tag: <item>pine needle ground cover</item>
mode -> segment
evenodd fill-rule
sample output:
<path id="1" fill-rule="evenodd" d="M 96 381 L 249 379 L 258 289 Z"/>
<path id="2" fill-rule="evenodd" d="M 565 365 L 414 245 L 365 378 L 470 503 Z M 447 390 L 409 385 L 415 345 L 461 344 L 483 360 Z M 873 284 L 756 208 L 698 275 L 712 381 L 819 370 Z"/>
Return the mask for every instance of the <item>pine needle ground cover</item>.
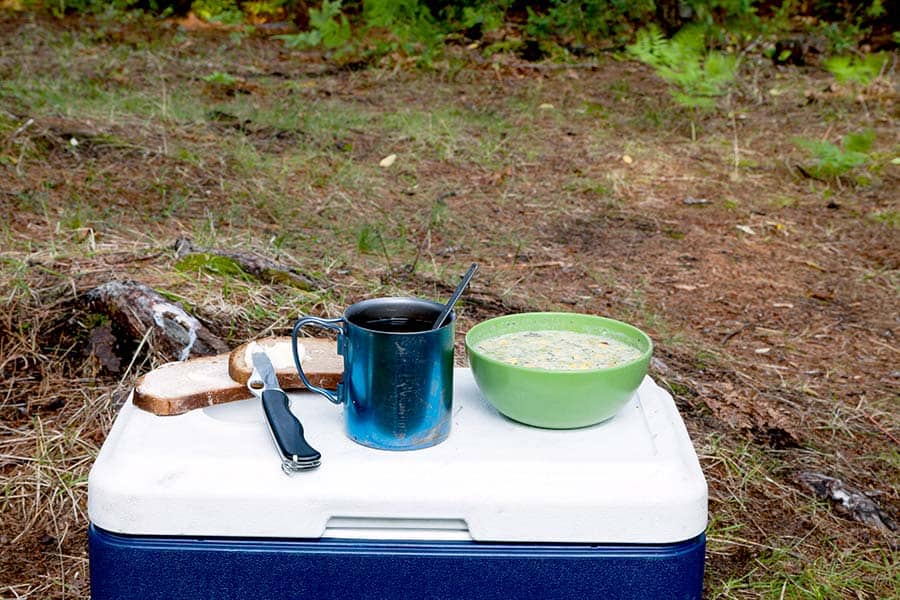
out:
<path id="1" fill-rule="evenodd" d="M 711 488 L 706 594 L 710 598 L 887 598 L 897 595 L 898 534 L 886 525 L 900 515 L 900 421 L 898 417 L 898 184 L 895 73 L 890 63 L 871 81 L 838 82 L 826 67 L 779 65 L 760 54 L 744 56 L 729 87 L 708 95 L 716 110 L 699 110 L 673 102 L 672 85 L 652 67 L 622 53 L 567 63 L 535 62 L 458 43 L 428 69 L 416 69 L 401 57 L 362 69 L 333 62 L 326 50 L 291 47 L 262 30 L 251 34 L 184 21 L 120 22 L 0 12 L 0 293 L 0 596 L 7 598 L 89 598 L 86 497 L 88 470 L 134 380 L 166 359 L 153 340 L 119 335 L 111 321 L 84 301 L 90 291 L 112 280 L 140 282 L 183 307 L 230 347 L 262 335 L 286 334 L 299 312 L 335 316 L 352 301 L 384 294 L 446 298 L 469 263 L 480 262 L 478 277 L 459 305 L 458 339 L 479 320 L 519 310 L 565 310 L 605 315 L 630 322 L 650 333 L 657 347 L 650 374 L 671 391 L 686 422 Z M 863 492 L 881 511 L 866 523 L 819 491 L 838 487 Z M 241 257 L 281 266 L 280 276 L 260 276 Z"/>

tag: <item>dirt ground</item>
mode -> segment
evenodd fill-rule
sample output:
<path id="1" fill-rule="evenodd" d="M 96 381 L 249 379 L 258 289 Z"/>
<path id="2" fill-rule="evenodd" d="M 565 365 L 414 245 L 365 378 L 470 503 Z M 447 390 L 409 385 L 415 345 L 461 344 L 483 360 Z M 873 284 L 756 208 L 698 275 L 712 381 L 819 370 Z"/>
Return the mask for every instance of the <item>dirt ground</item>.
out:
<path id="1" fill-rule="evenodd" d="M 335 316 L 351 301 L 394 293 L 445 299 L 472 260 L 482 267 L 459 307 L 457 362 L 464 364 L 462 336 L 477 321 L 514 311 L 561 310 L 606 315 L 633 323 L 650 334 L 656 345 L 651 375 L 671 391 L 688 427 L 710 487 L 706 588 L 708 598 L 896 598 L 900 497 L 898 180 L 897 91 L 894 62 L 873 86 L 838 85 L 819 65 L 777 67 L 750 52 L 744 57 L 739 82 L 717 110 L 695 116 L 697 140 L 690 139 L 691 115 L 674 105 L 664 84 L 645 67 L 609 54 L 571 65 L 536 63 L 456 45 L 430 70 L 417 70 L 397 57 L 366 69 L 341 68 L 319 54 L 290 51 L 271 37 L 179 25 L 45 19 L 0 10 L 0 269 L 4 307 L 0 321 L 0 598 L 88 598 L 86 495 L 89 468 L 134 378 L 166 360 L 152 339 L 128 338 L 86 304 L 86 292 L 109 280 L 138 280 L 179 302 L 231 348 L 256 336 L 286 333 L 299 312 Z M 307 287 L 231 274 L 209 263 L 192 270 L 174 253 L 173 242 L 184 235 L 203 248 L 237 251 L 277 262 L 311 278 Z M 821 175 L 797 139 L 833 141 L 867 129 L 876 134 L 865 164 L 836 177 Z M 865 506 L 848 509 L 811 484 L 817 474 L 837 479 Z"/>

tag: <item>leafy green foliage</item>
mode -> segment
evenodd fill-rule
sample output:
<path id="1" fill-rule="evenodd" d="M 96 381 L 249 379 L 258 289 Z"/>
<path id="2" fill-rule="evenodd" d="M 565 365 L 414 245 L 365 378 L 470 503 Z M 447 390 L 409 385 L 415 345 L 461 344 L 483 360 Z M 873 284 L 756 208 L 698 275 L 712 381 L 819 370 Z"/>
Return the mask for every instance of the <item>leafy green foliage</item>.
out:
<path id="1" fill-rule="evenodd" d="M 482 4 L 476 7 L 467 6 L 463 8 L 462 14 L 460 20 L 463 27 L 469 29 L 475 27 L 479 27 L 482 32 L 488 32 L 498 30 L 504 25 L 509 4 L 511 4 L 510 0 L 503 0 L 499 2 Z"/>
<path id="2" fill-rule="evenodd" d="M 367 25 L 374 27 L 381 27 L 396 31 L 396 28 L 420 27 L 427 28 L 435 23 L 434 19 L 427 7 L 415 0 L 363 0 L 363 15 Z"/>
<path id="3" fill-rule="evenodd" d="M 832 73 L 837 80 L 842 83 L 855 83 L 864 86 L 870 85 L 881 73 L 889 59 L 887 53 L 876 53 L 862 56 L 852 55 L 834 56 L 825 60 L 824 65 L 827 70 Z"/>
<path id="4" fill-rule="evenodd" d="M 592 38 L 615 36 L 626 30 L 629 23 L 634 20 L 645 20 L 653 15 L 654 4 L 653 0 L 589 0 L 585 1 L 571 0 L 552 0 L 546 12 L 538 11 L 528 6 L 528 20 L 525 30 L 532 37 L 545 38 L 554 35 L 570 35 L 583 42 Z"/>
<path id="5" fill-rule="evenodd" d="M 690 8 L 694 15 L 696 20 L 703 23 L 712 24 L 718 21 L 742 20 L 755 19 L 756 9 L 752 0 L 686 0 L 685 5 Z"/>
<path id="6" fill-rule="evenodd" d="M 215 72 L 202 78 L 207 83 L 215 85 L 219 85 L 228 87 L 233 85 L 238 81 L 235 77 L 225 72 L 215 71 Z"/>
<path id="7" fill-rule="evenodd" d="M 279 35 L 275 37 L 284 41 L 286 46 L 292 48 L 311 48 L 320 46 L 329 49 L 345 48 L 351 36 L 351 30 L 348 18 L 342 13 L 341 6 L 342 0 L 323 0 L 320 9 L 310 8 L 309 13 L 310 31 L 293 34 Z"/>
<path id="8" fill-rule="evenodd" d="M 860 132 L 847 134 L 843 139 L 843 144 L 845 149 L 850 152 L 868 153 L 871 151 L 875 138 L 875 132 L 870 128 Z"/>
<path id="9" fill-rule="evenodd" d="M 836 179 L 856 168 L 865 165 L 870 159 L 870 152 L 875 139 L 875 131 L 868 129 L 861 132 L 847 134 L 843 137 L 841 147 L 826 140 L 810 140 L 799 138 L 794 140 L 795 144 L 808 152 L 812 158 L 814 162 L 806 167 L 810 174 L 816 177 L 824 179 Z"/>
<path id="10" fill-rule="evenodd" d="M 138 0 L 114 0 L 110 1 L 98 0 L 53 0 L 45 4 L 51 13 L 58 17 L 60 17 L 68 13 L 98 14 L 108 11 L 124 11 L 133 8 L 138 2 Z"/>
<path id="11" fill-rule="evenodd" d="M 292 48 L 307 48 L 320 47 L 335 51 L 336 55 L 343 57 L 354 55 L 369 58 L 399 51 L 411 56 L 418 56 L 421 62 L 429 63 L 442 51 L 444 35 L 437 22 L 426 7 L 417 0 L 364 0 L 362 7 L 362 22 L 359 34 L 354 40 L 348 16 L 343 12 L 341 0 L 323 0 L 321 8 L 309 10 L 310 30 L 302 33 L 274 36 Z M 360 40 L 368 40 L 368 47 Z M 376 31 L 378 35 L 365 35 Z"/>
<path id="12" fill-rule="evenodd" d="M 231 25 L 240 24 L 244 20 L 243 13 L 236 0 L 194 0 L 191 5 L 191 9 L 196 15 L 205 20 L 215 22 Z"/>
<path id="13" fill-rule="evenodd" d="M 417 56 L 421 65 L 428 66 L 439 56 L 443 49 L 444 34 L 440 26 L 426 6 L 417 0 L 363 0 L 363 18 L 368 29 L 380 29 L 390 31 L 393 38 L 376 49 L 376 53 L 383 54 L 390 52 L 401 51 L 410 56 Z"/>
<path id="14" fill-rule="evenodd" d="M 479 40 L 484 33 L 502 30 L 508 24 L 525 35 L 509 35 L 486 40 L 488 53 L 539 50 L 533 59 L 549 56 L 556 58 L 591 52 L 591 45 L 625 42 L 639 25 L 650 23 L 633 46 L 634 56 L 651 64 L 674 86 L 673 96 L 679 104 L 695 109 L 711 107 L 733 77 L 734 57 L 706 51 L 704 45 L 695 44 L 700 32 L 726 46 L 746 46 L 753 38 L 790 27 L 794 16 L 821 12 L 818 26 L 809 26 L 828 39 L 832 53 L 847 54 L 870 31 L 873 20 L 886 19 L 885 0 L 868 0 L 848 3 L 837 0 L 819 0 L 813 5 L 787 1 L 761 19 L 752 0 L 681 0 L 673 23 L 686 19 L 692 23 L 663 47 L 653 46 L 656 52 L 646 56 L 637 52 L 644 42 L 660 34 L 652 23 L 662 3 L 652 0 L 543 0 L 534 3 L 509 0 L 314 0 L 310 2 L 280 0 L 23 0 L 25 5 L 45 8 L 58 16 L 74 12 L 120 16 L 126 11 L 159 15 L 184 14 L 191 9 L 199 18 L 231 25 L 255 23 L 267 19 L 309 21 L 308 31 L 278 36 L 289 48 L 324 48 L 332 57 L 362 63 L 393 53 L 402 60 L 410 56 L 423 66 L 431 66 L 443 53 L 447 34 L 464 31 L 466 36 Z M 857 81 L 872 79 L 867 59 L 839 55 L 831 68 L 836 75 Z M 238 40 L 247 32 L 232 31 L 232 38 Z M 521 24 L 521 9 L 527 9 L 527 20 Z"/>
<path id="15" fill-rule="evenodd" d="M 288 2 L 288 0 L 268 0 L 246 1 L 240 3 L 241 10 L 248 15 L 257 18 L 279 15 L 281 11 Z"/>
<path id="16" fill-rule="evenodd" d="M 671 39 L 667 39 L 656 25 L 651 25 L 637 33 L 635 42 L 627 47 L 628 54 L 640 61 L 653 67 L 659 76 L 673 86 L 670 92 L 678 104 L 693 109 L 715 107 L 715 97 L 725 94 L 735 77 L 737 62 L 734 56 L 707 50 L 703 33 L 698 27 L 685 27 Z"/>

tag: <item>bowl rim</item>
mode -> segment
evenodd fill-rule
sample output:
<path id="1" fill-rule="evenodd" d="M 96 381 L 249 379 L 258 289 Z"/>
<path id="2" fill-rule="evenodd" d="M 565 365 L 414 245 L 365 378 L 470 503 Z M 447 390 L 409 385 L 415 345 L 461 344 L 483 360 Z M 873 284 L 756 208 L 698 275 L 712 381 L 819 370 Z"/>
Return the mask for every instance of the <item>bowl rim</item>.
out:
<path id="1" fill-rule="evenodd" d="M 590 375 L 605 372 L 614 372 L 632 367 L 640 362 L 649 361 L 654 349 L 652 338 L 645 332 L 632 324 L 612 318 L 586 313 L 558 311 L 531 311 L 520 313 L 513 313 L 495 317 L 479 322 L 467 331 L 464 341 L 468 356 L 475 355 L 480 359 L 494 365 L 527 373 L 555 375 Z M 551 369 L 513 365 L 490 357 L 476 350 L 470 340 L 470 335 L 478 328 L 485 324 L 498 321 L 524 317 L 531 318 L 536 316 L 553 317 L 584 317 L 622 326 L 627 329 L 631 330 L 647 342 L 647 349 L 636 358 L 630 361 L 615 366 L 573 370 Z M 561 331 L 572 331 L 568 329 L 557 329 Z"/>

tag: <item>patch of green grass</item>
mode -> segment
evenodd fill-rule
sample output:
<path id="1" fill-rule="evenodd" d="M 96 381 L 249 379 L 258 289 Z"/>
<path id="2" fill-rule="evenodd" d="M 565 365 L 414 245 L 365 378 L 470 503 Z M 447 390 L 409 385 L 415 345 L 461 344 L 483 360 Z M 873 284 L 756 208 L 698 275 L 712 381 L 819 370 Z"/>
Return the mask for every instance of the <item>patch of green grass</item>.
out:
<path id="1" fill-rule="evenodd" d="M 27 106 L 33 115 L 49 114 L 65 116 L 70 118 L 114 122 L 121 119 L 164 120 L 195 123 L 203 120 L 204 108 L 209 100 L 202 97 L 203 85 L 231 86 L 236 80 L 223 66 L 205 78 L 193 80 L 193 85 L 176 80 L 168 63 L 179 59 L 171 55 L 167 40 L 152 40 L 147 44 L 106 44 L 98 31 L 89 30 L 81 33 L 56 36 L 46 41 L 52 52 L 40 47 L 40 62 L 31 58 L 26 46 L 38 42 L 29 37 L 17 51 L 22 57 L 19 65 L 0 82 L 0 99 L 5 99 L 16 105 Z M 209 56 L 209 60 L 215 64 L 223 62 L 227 55 Z M 193 70 L 186 67 L 184 73 Z"/>
<path id="2" fill-rule="evenodd" d="M 838 598 L 889 598 L 898 588 L 897 559 L 887 551 L 858 546 L 842 547 L 834 545 L 827 554 L 808 559 L 796 549 L 786 546 L 773 548 L 758 559 L 759 566 L 741 581 L 732 583 L 728 594 L 714 596 L 718 598 L 744 598 L 749 594 L 757 598 L 775 598 L 787 600 L 828 600 Z M 743 592 L 738 595 L 731 595 L 735 592 Z"/>
<path id="3" fill-rule="evenodd" d="M 894 229 L 900 228 L 900 211 L 896 210 L 886 210 L 882 211 L 877 211 L 869 214 L 869 218 L 874 221 L 882 224 Z"/>
<path id="4" fill-rule="evenodd" d="M 601 198 L 606 198 L 612 195 L 613 191 L 606 180 L 602 180 L 592 177 L 587 177 L 580 175 L 575 175 L 567 178 L 563 183 L 563 190 L 568 192 L 589 194 Z"/>
<path id="5" fill-rule="evenodd" d="M 707 543 L 711 550 L 715 551 L 720 548 L 725 548 L 742 543 L 742 534 L 745 527 L 744 523 L 734 522 L 726 522 L 721 514 L 710 514 L 706 531 Z"/>
<path id="6" fill-rule="evenodd" d="M 370 129 L 378 123 L 379 117 L 376 113 L 338 103 L 321 103 L 311 107 L 293 106 L 297 120 L 297 127 L 313 140 L 318 140 L 320 145 L 327 145 L 336 149 L 334 143 L 337 137 L 346 137 L 354 131 Z M 275 111 L 280 111 L 276 106 Z"/>
<path id="7" fill-rule="evenodd" d="M 4 136 L 11 134 L 25 123 L 20 123 L 10 114 L 0 109 L 0 135 Z"/>
<path id="8" fill-rule="evenodd" d="M 667 319 L 663 314 L 650 304 L 644 293 L 644 287 L 652 284 L 644 280 L 641 284 L 629 288 L 627 296 L 623 302 L 622 314 L 614 317 L 631 323 L 650 334 L 656 345 L 677 348 L 689 346 L 691 343 L 685 333 Z M 619 281 L 615 287 L 622 286 Z"/>
<path id="9" fill-rule="evenodd" d="M 6 299 L 10 306 L 14 305 L 13 301 L 17 296 L 21 296 L 25 297 L 31 293 L 30 276 L 30 267 L 26 261 L 0 255 L 0 275 L 11 293 Z M 5 248 L 9 248 L 8 244 Z"/>
<path id="10" fill-rule="evenodd" d="M 629 118 L 629 124 L 641 130 L 659 130 L 663 128 L 669 128 L 674 114 L 671 110 L 654 106 L 646 106 Z"/>
<path id="11" fill-rule="evenodd" d="M 603 104 L 599 102 L 584 102 L 579 110 L 594 119 L 605 120 L 609 118 L 610 112 L 608 108 Z"/>
<path id="12" fill-rule="evenodd" d="M 354 131 L 369 130 L 378 124 L 379 115 L 362 107 L 349 105 L 339 100 L 318 101 L 309 99 L 306 81 L 271 84 L 276 88 L 284 87 L 292 92 L 283 98 L 280 94 L 275 101 L 268 99 L 261 100 L 250 96 L 236 96 L 227 102 L 217 104 L 213 109 L 234 117 L 235 121 L 244 124 L 246 129 L 251 131 L 269 128 L 275 133 L 281 132 L 294 134 L 292 139 L 298 148 L 312 148 L 335 153 L 342 151 L 340 142 L 352 137 Z"/>
<path id="13" fill-rule="evenodd" d="M 707 435 L 698 450 L 701 460 L 723 480 L 728 492 L 721 500 L 727 505 L 732 505 L 744 509 L 744 499 L 748 497 L 747 488 L 768 486 L 767 479 L 777 466 L 777 462 L 752 441 L 746 439 L 734 441 L 721 434 L 715 433 Z"/>
<path id="14" fill-rule="evenodd" d="M 43 114 L 57 115 L 80 120 L 92 120 L 114 122 L 121 120 L 147 122 L 158 119 L 191 122 L 199 121 L 203 118 L 202 105 L 191 91 L 176 85 L 161 82 L 153 89 L 143 89 L 120 86 L 111 86 L 94 81 L 66 75 L 65 67 L 61 73 L 54 76 L 35 76 L 0 82 L 0 98 L 30 108 L 31 113 L 39 116 Z"/>
<path id="15" fill-rule="evenodd" d="M 616 101 L 623 102 L 633 102 L 633 94 L 630 85 L 626 79 L 618 79 L 611 83 L 608 90 Z"/>
<path id="16" fill-rule="evenodd" d="M 464 109 L 444 106 L 430 111 L 406 110 L 384 115 L 382 125 L 387 134 L 409 141 L 411 155 L 441 160 L 475 163 L 486 166 L 500 166 L 505 155 L 503 138 L 513 130 L 503 118 L 493 115 L 487 115 Z"/>
<path id="17" fill-rule="evenodd" d="M 385 242 L 379 226 L 366 222 L 357 230 L 357 244 L 356 242 L 357 251 L 362 254 L 370 254 L 382 252 L 386 255 L 387 251 Z"/>
<path id="18" fill-rule="evenodd" d="M 877 457 L 887 466 L 889 471 L 896 473 L 900 472 L 900 451 L 895 447 L 891 447 L 883 450 Z"/>
<path id="19" fill-rule="evenodd" d="M 242 124 L 240 128 L 219 136 L 217 152 L 229 170 L 223 174 L 222 189 L 229 197 L 229 203 L 215 208 L 224 218 L 235 225 L 254 217 L 276 224 L 317 221 L 320 217 L 310 215 L 306 208 L 310 197 L 328 197 L 343 190 L 364 188 L 379 170 L 376 161 L 366 164 L 355 160 L 352 151 L 343 150 L 361 130 L 370 130 L 375 124 L 376 116 L 363 110 L 355 110 L 338 101 L 311 104 L 292 96 L 292 100 L 274 104 L 238 97 L 227 103 L 219 103 L 206 115 L 215 114 L 217 119 Z M 182 138 L 178 152 L 200 157 L 209 155 L 209 148 Z M 247 207 L 256 207 L 251 216 L 246 213 Z M 236 179 L 228 174 L 238 174 Z"/>
<path id="20" fill-rule="evenodd" d="M 281 315 L 278 307 L 267 306 L 257 303 L 245 303 L 242 307 L 246 319 L 251 322 L 256 322 L 269 324 L 278 322 Z"/>
<path id="21" fill-rule="evenodd" d="M 772 206 L 779 209 L 788 208 L 792 207 L 797 205 L 799 201 L 797 198 L 789 196 L 783 195 L 779 195 L 771 201 Z"/>
<path id="22" fill-rule="evenodd" d="M 31 192 L 22 192 L 16 195 L 14 203 L 15 209 L 22 214 L 30 214 L 33 224 L 44 229 L 44 234 L 27 242 L 29 251 L 48 250 L 53 254 L 73 250 L 83 256 L 92 256 L 96 250 L 96 234 L 115 228 L 115 209 L 108 206 L 97 206 L 77 193 L 62 201 L 48 188 Z M 4 222 L 3 228 L 9 238 L 16 237 Z"/>

